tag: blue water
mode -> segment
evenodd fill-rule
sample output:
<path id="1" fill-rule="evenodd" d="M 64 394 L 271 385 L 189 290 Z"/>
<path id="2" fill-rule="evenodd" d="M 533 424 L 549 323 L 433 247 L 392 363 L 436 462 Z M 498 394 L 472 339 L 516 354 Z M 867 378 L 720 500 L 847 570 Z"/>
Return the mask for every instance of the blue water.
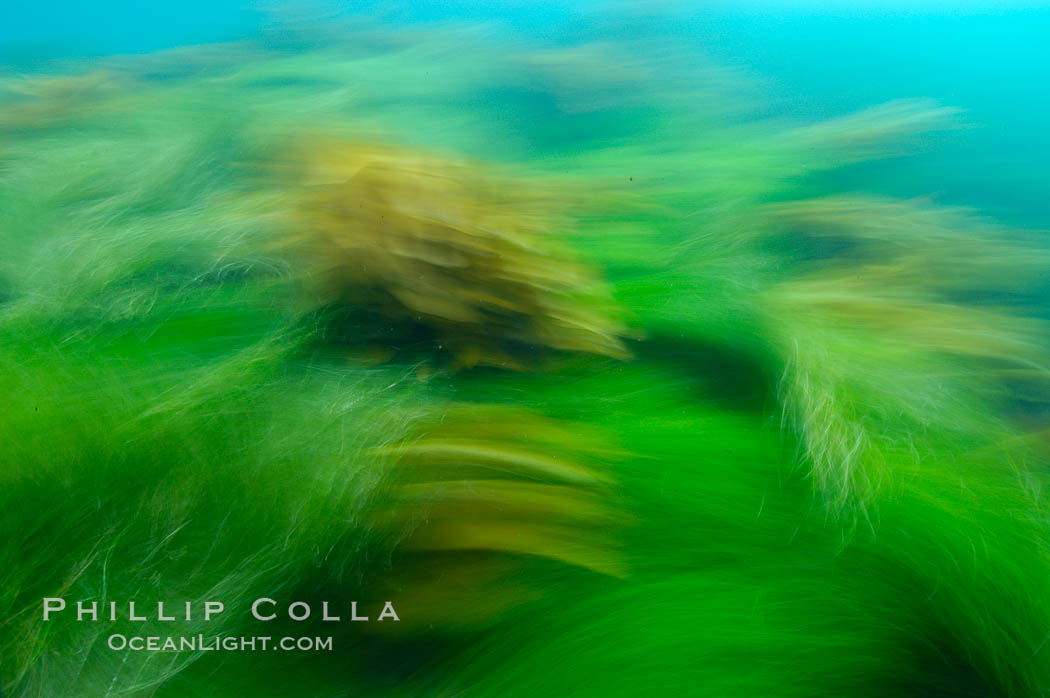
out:
<path id="1" fill-rule="evenodd" d="M 287 13 L 323 16 L 361 12 L 395 22 L 497 22 L 528 36 L 556 41 L 603 38 L 636 33 L 687 39 L 700 51 L 761 81 L 765 103 L 759 116 L 785 116 L 811 122 L 900 98 L 927 97 L 964 110 L 967 129 L 939 136 L 920 156 L 867 164 L 834 174 L 838 181 L 856 188 L 901 196 L 930 193 L 943 203 L 966 204 L 1012 222 L 1050 229 L 1050 173 L 1050 132 L 1046 119 L 1050 102 L 1050 7 L 1035 2 L 835 2 L 655 3 L 627 9 L 604 2 L 499 2 L 343 3 L 282 7 L 274 14 L 269 3 L 190 0 L 181 3 L 119 2 L 4 3 L 0 8 L 0 69 L 29 70 L 56 58 L 146 52 L 182 45 L 233 40 L 254 35 Z"/>

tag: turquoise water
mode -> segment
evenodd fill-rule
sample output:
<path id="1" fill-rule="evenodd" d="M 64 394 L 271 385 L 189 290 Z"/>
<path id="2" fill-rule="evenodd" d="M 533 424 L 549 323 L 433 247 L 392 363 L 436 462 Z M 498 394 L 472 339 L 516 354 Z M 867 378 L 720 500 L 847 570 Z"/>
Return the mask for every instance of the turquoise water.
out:
<path id="1" fill-rule="evenodd" d="M 338 4 L 284 8 L 283 12 L 323 16 L 375 13 L 396 22 L 412 23 L 437 21 L 498 22 L 528 37 L 572 41 L 647 33 L 687 39 L 697 50 L 760 80 L 764 99 L 761 111 L 807 121 L 822 119 L 903 97 L 928 97 L 965 110 L 973 131 L 937 144 L 937 151 L 919 159 L 850 172 L 858 188 L 883 190 L 894 195 L 934 192 L 945 201 L 979 207 L 1038 228 L 1050 225 L 1045 204 L 1050 188 L 1044 164 L 1050 155 L 1050 137 L 1043 116 L 1050 107 L 1046 84 L 1050 62 L 1045 46 L 1050 37 L 1050 9 L 1037 2 L 701 3 L 657 3 L 646 9 L 644 21 L 614 5 L 592 0 L 585 2 L 431 2 L 347 6 Z M 176 4 L 100 2 L 39 5 L 9 4 L 0 11 L 0 58 L 9 65 L 31 64 L 52 57 L 146 52 L 182 45 L 248 38 L 283 15 L 279 5 L 272 6 L 196 1 Z"/>

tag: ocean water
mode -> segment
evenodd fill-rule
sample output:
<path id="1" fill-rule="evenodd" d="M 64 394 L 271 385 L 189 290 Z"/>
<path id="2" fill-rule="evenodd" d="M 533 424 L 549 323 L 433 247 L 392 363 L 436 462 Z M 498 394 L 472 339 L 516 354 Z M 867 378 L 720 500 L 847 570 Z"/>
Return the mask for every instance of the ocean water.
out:
<path id="1" fill-rule="evenodd" d="M 589 2 L 242 4 L 224 2 L 7 4 L 0 11 L 0 696 L 12 697 L 359 696 L 928 696 L 1037 697 L 1050 693 L 1050 485 L 1049 138 L 1050 9 L 1034 2 Z"/>
<path id="2" fill-rule="evenodd" d="M 769 113 L 811 120 L 826 118 L 894 99 L 925 96 L 965 110 L 972 131 L 913 161 L 892 163 L 893 173 L 871 168 L 855 174 L 861 188 L 879 187 L 894 194 L 935 193 L 955 203 L 989 208 L 1039 227 L 1046 227 L 1045 200 L 1050 187 L 1043 164 L 1050 153 L 1050 141 L 1041 116 L 1050 106 L 1043 88 L 1048 68 L 1046 49 L 1050 10 L 1039 2 L 898 2 L 665 3 L 652 5 L 654 32 L 683 39 L 722 64 L 737 67 L 762 82 L 763 108 Z M 15 69 L 54 57 L 141 53 L 185 45 L 235 40 L 253 36 L 284 12 L 319 15 L 378 14 L 405 23 L 454 21 L 501 23 L 522 35 L 571 42 L 585 36 L 615 39 L 640 30 L 636 19 L 604 23 L 600 17 L 631 7 L 590 0 L 570 3 L 462 2 L 284 7 L 278 4 L 210 2 L 169 4 L 113 2 L 6 6 L 0 24 L 0 58 Z"/>

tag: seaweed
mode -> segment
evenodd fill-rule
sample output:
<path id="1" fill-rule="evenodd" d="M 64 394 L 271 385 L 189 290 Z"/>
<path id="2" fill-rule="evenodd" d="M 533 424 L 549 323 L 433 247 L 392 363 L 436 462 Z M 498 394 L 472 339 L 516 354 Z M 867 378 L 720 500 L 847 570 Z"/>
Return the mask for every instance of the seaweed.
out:
<path id="1" fill-rule="evenodd" d="M 840 190 L 826 172 L 923 148 L 922 132 L 964 126 L 960 112 L 925 100 L 901 100 L 811 125 L 757 117 L 750 81 L 699 56 L 637 15 L 639 29 L 618 39 L 557 44 L 487 27 L 321 23 L 239 42 L 50 67 L 46 77 L 8 79 L 0 124 L 0 392 L 5 399 L 0 427 L 0 687 L 10 696 L 470 695 L 1042 696 L 1050 689 L 1047 476 L 1046 246 L 1038 234 L 933 201 Z M 332 635 L 332 653 L 139 653 L 108 648 L 109 634 L 303 635 Z M 214 621 L 43 621 L 43 597 L 102 602 L 222 599 L 230 611 Z M 255 620 L 246 610 L 258 598 L 399 607 L 399 622 L 323 624 Z"/>

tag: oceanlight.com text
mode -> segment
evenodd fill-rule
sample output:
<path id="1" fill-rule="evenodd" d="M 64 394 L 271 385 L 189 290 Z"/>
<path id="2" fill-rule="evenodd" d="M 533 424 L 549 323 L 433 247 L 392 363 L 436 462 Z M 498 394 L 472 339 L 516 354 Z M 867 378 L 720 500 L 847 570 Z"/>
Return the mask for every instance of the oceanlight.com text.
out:
<path id="1" fill-rule="evenodd" d="M 251 636 L 253 637 L 204 635 L 170 636 L 128 636 L 121 634 L 112 634 L 107 641 L 107 646 L 114 651 L 178 652 L 219 651 L 333 651 L 333 637 L 293 637 Z"/>

